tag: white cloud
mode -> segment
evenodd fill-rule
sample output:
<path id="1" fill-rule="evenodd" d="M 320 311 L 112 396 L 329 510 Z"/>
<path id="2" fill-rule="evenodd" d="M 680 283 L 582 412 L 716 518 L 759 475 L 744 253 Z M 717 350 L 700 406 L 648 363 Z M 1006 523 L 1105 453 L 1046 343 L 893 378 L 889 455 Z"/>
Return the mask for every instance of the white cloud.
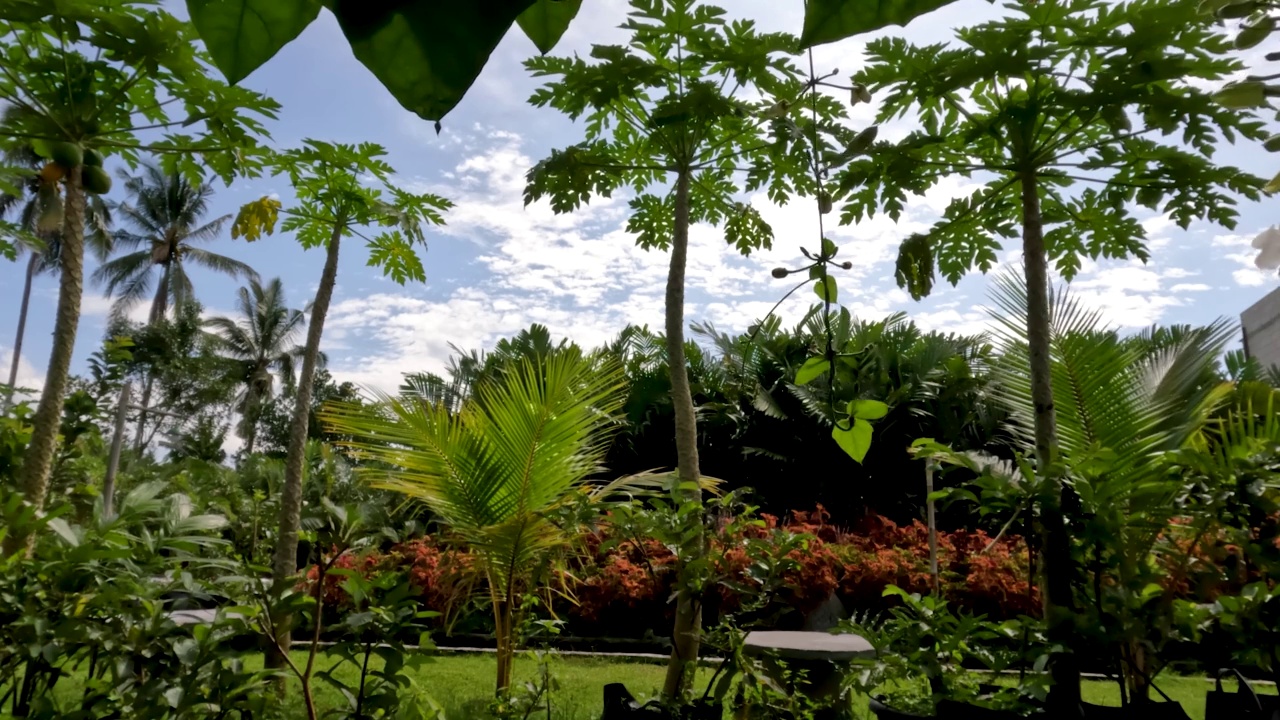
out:
<path id="1" fill-rule="evenodd" d="M 34 390 L 36 395 L 43 386 L 44 378 L 43 373 L 30 363 L 26 355 L 21 355 L 19 359 L 15 384 L 17 388 L 23 388 Z M 0 373 L 0 382 L 7 385 L 13 357 L 13 348 L 9 346 L 0 346 Z M 14 394 L 15 400 L 35 397 Z"/>
<path id="2" fill-rule="evenodd" d="M 1170 288 L 1170 292 L 1176 293 L 1183 292 L 1204 292 L 1213 289 L 1209 285 L 1201 283 L 1180 283 L 1174 285 Z"/>
<path id="3" fill-rule="evenodd" d="M 1258 251 L 1252 247 L 1253 238 L 1265 228 L 1258 228 L 1257 232 L 1245 234 L 1221 234 L 1212 238 L 1211 243 L 1212 247 L 1231 249 L 1242 248 L 1238 251 L 1223 253 L 1220 257 L 1238 266 L 1231 274 L 1236 285 L 1243 287 L 1257 287 L 1276 282 L 1276 275 L 1274 271 L 1259 269 L 1255 262 L 1258 256 Z"/>

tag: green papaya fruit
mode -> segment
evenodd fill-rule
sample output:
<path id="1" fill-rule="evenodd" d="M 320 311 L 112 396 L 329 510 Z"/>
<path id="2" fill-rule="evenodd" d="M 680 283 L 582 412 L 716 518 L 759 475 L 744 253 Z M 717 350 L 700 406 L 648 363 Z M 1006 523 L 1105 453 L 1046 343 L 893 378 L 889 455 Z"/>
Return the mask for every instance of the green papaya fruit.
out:
<path id="1" fill-rule="evenodd" d="M 1260 107 L 1266 104 L 1266 87 L 1261 81 L 1245 81 L 1228 84 L 1213 94 L 1213 100 L 1225 107 L 1235 109 L 1244 109 Z"/>
<path id="2" fill-rule="evenodd" d="M 1254 0 L 1247 0 L 1244 2 L 1234 2 L 1226 5 L 1217 10 L 1217 14 L 1219 18 L 1228 19 L 1235 19 L 1247 17 L 1255 12 L 1261 5 Z"/>
<path id="3" fill-rule="evenodd" d="M 112 182 L 110 177 L 104 169 L 100 167 L 86 165 L 82 170 L 82 174 L 81 185 L 89 192 L 100 195 L 110 192 L 112 186 Z"/>
<path id="4" fill-rule="evenodd" d="M 878 126 L 873 125 L 861 131 L 848 146 L 848 153 L 854 155 L 859 154 L 868 150 L 874 142 L 878 133 Z"/>
<path id="5" fill-rule="evenodd" d="M 83 153 L 80 147 L 74 143 L 64 142 L 58 142 L 49 144 L 50 157 L 54 162 L 66 169 L 70 169 L 83 164 Z"/>
<path id="6" fill-rule="evenodd" d="M 36 223 L 36 229 L 40 232 L 51 232 L 60 229 L 63 223 L 63 204 L 61 195 L 56 184 L 46 183 L 41 183 L 37 195 L 38 206 L 40 210 Z"/>
<path id="7" fill-rule="evenodd" d="M 100 151 L 93 149 L 86 149 L 84 152 L 84 159 L 83 161 L 85 166 L 99 167 L 103 167 L 104 161 L 104 157 Z"/>
<path id="8" fill-rule="evenodd" d="M 1234 44 L 1237 49 L 1248 49 L 1256 46 L 1266 39 L 1275 28 L 1275 20 L 1270 17 L 1265 17 L 1256 24 L 1243 27 L 1235 39 Z"/>

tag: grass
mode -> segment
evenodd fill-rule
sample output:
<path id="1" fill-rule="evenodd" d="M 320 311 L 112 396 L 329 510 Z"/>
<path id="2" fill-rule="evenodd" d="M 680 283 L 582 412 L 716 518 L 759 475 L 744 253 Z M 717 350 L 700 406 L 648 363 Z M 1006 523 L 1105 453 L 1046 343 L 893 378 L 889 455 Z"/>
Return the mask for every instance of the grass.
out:
<path id="1" fill-rule="evenodd" d="M 638 697 L 652 697 L 661 686 L 665 670 L 663 663 L 575 656 L 553 656 L 550 661 L 552 672 L 560 687 L 553 693 L 553 720 L 598 720 L 601 712 L 602 690 L 607 683 L 622 682 Z M 492 654 L 461 654 L 430 657 L 408 672 L 418 687 L 432 696 L 444 709 L 449 720 L 482 720 L 489 717 L 487 707 L 492 696 L 496 665 Z M 1181 702 L 1193 720 L 1203 720 L 1205 693 L 1213 686 L 1203 678 L 1166 675 L 1157 679 L 1158 686 L 1174 700 Z M 1119 705 L 1119 694 L 1115 683 L 1089 680 L 1083 686 L 1084 700 L 1098 704 Z M 345 702 L 339 692 L 317 679 L 313 685 L 320 712 L 344 706 Z M 538 670 L 534 658 L 522 656 L 517 659 L 515 671 L 517 683 L 534 679 Z M 78 698 L 79 683 L 70 677 L 56 687 L 60 702 L 65 706 Z M 296 682 L 292 682 L 288 698 L 287 718 L 305 718 Z M 356 669 L 348 665 L 335 673 L 345 682 L 352 683 L 359 677 Z M 321 654 L 317 661 L 318 669 L 328 668 L 335 661 Z M 711 669 L 702 669 L 698 677 L 704 684 L 711 675 Z M 305 653 L 295 651 L 293 659 L 301 665 L 306 659 Z M 1275 693 L 1275 687 L 1257 686 L 1259 692 Z M 858 717 L 869 717 L 863 703 Z M 539 720 L 546 718 L 545 711 L 534 716 Z M 251 660 L 261 663 L 260 657 Z"/>

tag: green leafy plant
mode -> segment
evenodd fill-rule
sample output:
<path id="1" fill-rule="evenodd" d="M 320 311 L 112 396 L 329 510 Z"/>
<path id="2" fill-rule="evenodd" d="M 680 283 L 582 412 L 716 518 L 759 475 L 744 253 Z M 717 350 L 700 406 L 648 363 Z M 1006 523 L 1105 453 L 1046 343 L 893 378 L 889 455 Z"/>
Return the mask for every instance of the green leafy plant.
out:
<path id="1" fill-rule="evenodd" d="M 18 111 L 7 114 L 0 126 L 0 140 L 25 142 L 48 161 L 39 173 L 49 212 L 61 216 L 60 286 L 50 359 L 23 472 L 23 492 L 32 506 L 43 508 L 79 317 L 82 291 L 86 195 L 109 192 L 111 181 L 103 166 L 103 153 L 118 156 L 133 166 L 144 152 L 159 154 L 164 167 L 196 180 L 209 167 L 226 181 L 238 173 L 253 172 L 256 146 L 265 133 L 261 120 L 274 117 L 277 104 L 251 91 L 210 79 L 198 53 L 190 25 L 146 2 L 103 3 L 83 0 L 52 4 L 38 0 L 15 0 L 0 13 L 0 33 L 11 40 L 0 52 L 0 98 Z M 27 538 L 12 534 L 7 551 Z"/>
<path id="2" fill-rule="evenodd" d="M 219 610 L 211 622 L 192 625 L 179 622 L 180 596 L 203 596 L 218 587 L 213 578 L 225 568 L 215 557 L 221 542 L 214 534 L 225 522 L 218 516 L 194 514 L 190 500 L 179 493 L 166 496 L 163 482 L 137 486 L 121 500 L 118 513 L 107 518 L 100 509 L 88 524 L 69 523 L 63 505 L 38 518 L 19 495 L 8 495 L 3 503 L 4 533 L 21 530 L 39 538 L 30 558 L 22 547 L 0 560 L 0 675 L 0 698 L 17 717 L 53 718 L 148 717 L 171 719 L 260 717 L 266 710 L 265 690 L 272 673 L 245 668 L 237 646 L 249 628 L 243 615 Z M 81 674 L 83 693 L 60 699 L 54 687 L 74 674 Z"/>
<path id="3" fill-rule="evenodd" d="M 946 601 L 934 596 L 909 593 L 892 586 L 883 591 L 885 596 L 900 602 L 881 616 L 847 621 L 841 627 L 867 639 L 877 651 L 874 660 L 862 662 L 846 678 L 851 687 L 870 694 L 879 689 L 888 689 L 888 702 L 894 710 L 932 714 L 939 701 L 952 701 L 999 709 L 1027 708 L 1043 700 L 1048 690 L 1041 670 L 1049 657 L 1037 622 L 1029 618 L 993 623 L 982 617 L 954 612 Z M 992 672 L 1030 665 L 1035 672 L 1021 675 L 1018 686 L 980 685 L 967 665 L 976 664 Z"/>
<path id="4" fill-rule="evenodd" d="M 1214 55 L 1226 49 L 1226 40 L 1202 19 L 1193 2 L 1132 2 L 1111 6 L 1091 0 L 1062 0 L 1031 5 L 1011 3 L 1008 17 L 957 32 L 961 47 L 913 45 L 902 39 L 879 39 L 869 44 L 870 64 L 854 78 L 882 95 L 881 121 L 913 113 L 924 127 L 898 142 L 874 144 L 868 157 L 852 162 L 837 176 L 842 193 L 848 193 L 841 220 L 850 223 L 882 210 L 895 219 L 901 216 L 907 195 L 923 193 L 945 176 L 978 174 L 983 187 L 952 202 L 930 231 L 902 243 L 898 281 L 917 298 L 929 294 L 936 270 L 953 283 L 970 270 L 993 267 L 1000 238 L 1021 237 L 1028 301 L 1027 330 L 1038 474 L 1048 481 L 1038 501 L 1044 532 L 1045 587 L 1055 641 L 1070 646 L 1072 595 L 1071 545 L 1062 508 L 1071 491 L 1060 479 L 1051 365 L 1048 271 L 1051 263 L 1069 280 L 1086 257 L 1147 257 L 1142 225 L 1133 217 L 1133 203 L 1168 215 L 1183 228 L 1200 217 L 1233 227 L 1235 195 L 1256 198 L 1262 182 L 1236 169 L 1215 165 L 1209 158 L 1221 139 L 1261 139 L 1260 123 L 1214 104 L 1191 80 L 1215 80 L 1239 67 L 1237 62 Z M 1078 700 L 1078 676 L 1072 658 L 1064 654 L 1055 665 L 1055 687 L 1067 704 Z"/>
<path id="5" fill-rule="evenodd" d="M 353 235 L 366 239 L 370 252 L 370 264 L 381 268 L 388 277 L 401 284 L 409 280 L 425 281 L 425 270 L 415 248 L 425 245 L 425 227 L 444 223 L 441 213 L 451 207 L 450 201 L 432 194 L 417 194 L 400 189 L 393 184 L 393 168 L 381 159 L 387 151 L 371 142 L 353 146 L 306 139 L 302 147 L 275 154 L 266 163 L 271 172 L 288 177 L 297 199 L 297 206 L 283 209 L 280 202 L 267 196 L 243 206 L 233 224 L 232 235 L 252 241 L 273 233 L 280 215 L 286 216 L 280 227 L 283 232 L 293 232 L 304 249 L 326 247 L 326 258 L 310 315 L 288 439 L 273 574 L 279 581 L 297 572 L 297 546 L 302 507 L 306 444 L 310 423 L 313 386 L 321 357 L 319 347 L 337 276 L 341 239 Z M 369 239 L 362 232 L 371 226 L 384 230 Z"/>
<path id="6" fill-rule="evenodd" d="M 788 35 L 759 33 L 750 21 L 726 21 L 722 8 L 680 0 L 636 1 L 623 28 L 631 34 L 630 46 L 594 46 L 590 62 L 581 58 L 538 57 L 525 63 L 534 76 L 550 80 L 530 98 L 535 107 L 551 106 L 574 119 L 586 119 L 585 141 L 555 152 L 529 171 L 525 203 L 547 198 L 555 212 L 571 212 L 596 197 L 631 187 L 637 194 L 628 201 L 632 213 L 627 226 L 642 247 L 671 251 L 665 302 L 665 337 L 676 429 L 676 466 L 682 490 L 694 504 L 700 500 L 696 417 L 686 365 L 684 315 L 685 275 L 690 223 L 704 222 L 725 227 L 725 240 L 744 254 L 771 246 L 774 232 L 754 207 L 737 199 L 742 191 L 766 190 L 773 200 L 783 202 L 794 190 L 818 194 L 808 173 L 805 133 L 853 134 L 835 120 L 843 113 L 841 104 L 815 92 L 787 55 L 798 43 Z M 685 592 L 678 594 L 673 649 L 663 693 L 669 697 L 681 697 L 699 645 L 699 609 Z M 703 544 L 699 523 L 692 523 L 687 557 L 694 558 Z M 808 94 L 812 111 L 807 117 L 794 110 Z M 748 93 L 759 93 L 760 100 L 744 100 Z"/>
<path id="7" fill-rule="evenodd" d="M 1224 21 L 1238 21 L 1238 30 L 1233 43 L 1233 50 L 1246 50 L 1262 46 L 1276 31 L 1280 14 L 1280 3 L 1266 0 L 1203 0 L 1199 6 L 1201 11 Z M 1226 84 L 1214 94 L 1213 99 L 1225 107 L 1235 109 L 1257 109 L 1274 107 L 1272 100 L 1280 96 L 1280 86 L 1274 83 L 1280 75 L 1252 75 Z M 1271 152 L 1280 152 L 1280 133 L 1267 138 L 1264 144 L 1265 149 Z M 1264 186 L 1264 192 L 1272 193 L 1280 192 L 1280 172 Z M 1270 52 L 1264 58 L 1270 62 L 1280 61 L 1280 52 Z"/>
<path id="8" fill-rule="evenodd" d="M 550 554 L 567 543 L 566 530 L 553 523 L 550 514 L 577 494 L 586 480 L 598 471 L 612 426 L 611 417 L 621 407 L 621 380 L 616 366 L 571 348 L 539 360 L 526 358 L 513 363 L 493 382 L 482 385 L 460 412 L 424 401 L 381 396 L 374 407 L 334 404 L 323 416 L 327 428 L 353 438 L 345 444 L 360 459 L 382 463 L 386 469 L 368 469 L 371 483 L 424 502 L 442 524 L 472 547 L 492 605 L 498 653 L 497 691 L 509 689 L 522 598 L 532 590 L 533 572 L 545 565 Z"/>

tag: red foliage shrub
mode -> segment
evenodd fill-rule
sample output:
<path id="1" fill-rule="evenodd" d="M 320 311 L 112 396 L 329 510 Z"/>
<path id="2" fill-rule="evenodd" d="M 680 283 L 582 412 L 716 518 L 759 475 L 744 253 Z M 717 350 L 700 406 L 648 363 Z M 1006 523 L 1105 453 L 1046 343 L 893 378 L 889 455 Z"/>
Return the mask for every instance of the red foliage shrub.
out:
<path id="1" fill-rule="evenodd" d="M 834 591 L 850 610 L 878 610 L 885 607 L 884 589 L 893 584 L 911 592 L 929 593 L 931 586 L 927 528 L 919 522 L 900 526 L 881 516 L 867 516 L 852 531 L 830 524 L 828 513 L 820 506 L 810 512 L 793 511 L 787 520 L 762 514 L 763 526 L 749 526 L 736 535 L 713 538 L 710 555 L 716 573 L 733 581 L 716 586 L 714 602 L 721 613 L 739 610 L 743 601 L 734 588 L 752 588 L 748 541 L 782 544 L 786 536 L 804 535 L 808 539 L 787 554 L 781 589 L 772 600 L 777 609 L 795 609 L 802 615 L 818 608 Z M 646 628 L 662 634 L 674 608 L 671 601 L 676 565 L 676 555 L 653 538 L 618 540 L 607 520 L 581 538 L 582 554 L 573 559 L 564 576 L 573 599 L 556 602 L 555 612 L 575 633 L 636 636 Z M 983 531 L 939 532 L 938 549 L 941 592 L 957 606 L 995 618 L 1039 613 L 1038 590 L 1030 582 L 1027 550 L 1021 538 L 1007 536 L 995 541 Z M 422 594 L 424 606 L 443 613 L 456 606 L 468 588 L 475 558 L 464 550 L 443 545 L 436 537 L 426 537 L 395 546 L 389 552 L 340 557 L 336 566 L 357 569 L 364 574 L 392 570 L 405 571 Z M 344 603 L 340 577 L 326 581 L 325 602 Z M 307 576 L 314 582 L 315 568 Z"/>

